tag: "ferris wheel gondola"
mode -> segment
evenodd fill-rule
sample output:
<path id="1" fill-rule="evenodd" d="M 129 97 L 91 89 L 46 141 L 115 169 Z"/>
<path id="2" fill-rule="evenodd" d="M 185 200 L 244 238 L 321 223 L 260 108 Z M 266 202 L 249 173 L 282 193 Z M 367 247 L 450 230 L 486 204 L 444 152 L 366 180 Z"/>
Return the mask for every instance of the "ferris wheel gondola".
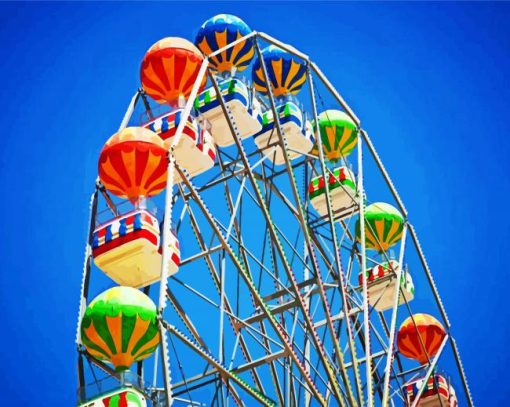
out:
<path id="1" fill-rule="evenodd" d="M 182 109 L 175 109 L 145 124 L 144 127 L 151 130 L 160 136 L 163 141 L 166 148 L 172 147 L 175 158 L 178 165 L 187 172 L 191 178 L 209 170 L 214 166 L 216 158 L 216 147 L 211 135 L 205 124 L 200 125 L 197 119 L 189 116 L 184 126 L 183 131 L 179 140 L 175 140 L 176 131 L 182 116 Z M 178 183 L 182 182 L 182 178 L 175 172 L 173 182 Z"/>
<path id="2" fill-rule="evenodd" d="M 144 287 L 159 280 L 162 258 L 161 254 L 162 250 L 160 234 L 160 227 L 157 219 L 148 209 L 138 209 L 120 216 L 96 228 L 93 235 L 92 251 L 95 263 L 102 271 L 118 284 L 138 288 Z M 179 243 L 175 234 L 171 233 L 168 245 L 171 252 L 168 268 L 170 276 L 178 271 L 180 259 Z"/>
<path id="3" fill-rule="evenodd" d="M 426 380 L 423 378 L 414 379 L 404 385 L 404 389 L 406 397 L 406 405 L 409 406 L 415 405 L 417 407 L 458 407 L 458 403 L 455 391 L 450 381 L 444 376 L 435 372 Z M 416 400 L 418 394 L 421 391 L 420 399 Z M 424 390 L 420 388 L 424 386 Z"/>
<path id="4" fill-rule="evenodd" d="M 258 133 L 262 127 L 262 121 L 261 108 L 260 104 L 246 85 L 239 79 L 232 78 L 228 79 L 223 79 L 218 85 L 228 111 L 236 125 L 239 139 L 245 139 Z M 195 109 L 211 124 L 211 133 L 216 143 L 222 147 L 233 145 L 235 141 L 229 129 L 229 125 L 221 106 L 214 87 L 210 87 L 200 94 L 195 103 Z"/>
<path id="5" fill-rule="evenodd" d="M 278 114 L 278 118 L 282 131 L 285 136 L 288 148 L 288 155 L 290 160 L 298 158 L 304 153 L 310 151 L 315 141 L 311 124 L 298 106 L 291 100 L 277 106 L 276 110 Z M 284 153 L 280 147 L 270 148 L 278 144 L 278 131 L 272 110 L 268 110 L 262 114 L 262 129 L 254 137 L 255 142 L 265 155 L 278 166 L 284 164 Z"/>
<path id="6" fill-rule="evenodd" d="M 410 273 L 407 271 L 401 274 L 400 284 L 396 279 L 396 275 L 397 271 L 400 266 L 397 261 L 391 260 L 390 261 L 379 264 L 371 268 L 366 271 L 367 276 L 368 288 L 369 302 L 377 311 L 381 312 L 392 308 L 396 290 L 402 290 L 402 295 L 399 296 L 399 305 L 410 302 L 414 297 L 415 288 Z M 363 285 L 361 272 L 359 275 L 359 286 Z"/>
<path id="7" fill-rule="evenodd" d="M 325 216 L 328 214 L 325 187 L 329 189 L 333 211 L 335 212 L 335 219 L 340 219 L 351 215 L 357 211 L 357 203 L 355 177 L 351 170 L 345 166 L 335 168 L 328 177 L 327 187 L 323 176 L 313 177 L 309 185 L 308 194 L 310 202 L 314 209 L 318 212 L 320 216 Z"/>
<path id="8" fill-rule="evenodd" d="M 212 71 L 222 79 L 217 84 L 230 118 L 235 124 L 237 135 L 240 139 L 251 137 L 261 130 L 261 107 L 253 92 L 241 77 L 236 77 L 236 73 L 241 72 L 249 66 L 254 54 L 254 43 L 252 38 L 239 42 L 233 49 L 221 51 L 228 43 L 240 40 L 252 32 L 248 25 L 238 17 L 227 14 L 220 14 L 206 21 L 201 27 L 195 39 L 195 44 L 204 54 L 209 56 L 209 62 Z M 200 94 L 195 101 L 195 108 L 211 125 L 211 133 L 216 143 L 222 147 L 233 145 L 235 141 L 229 129 L 229 124 L 225 116 L 215 88 L 211 86 Z"/>
<path id="9" fill-rule="evenodd" d="M 263 113 L 262 122 L 262 129 L 254 137 L 255 144 L 267 157 L 277 165 L 281 165 L 285 162 L 284 154 L 293 160 L 309 152 L 312 148 L 315 141 L 311 124 L 305 112 L 298 106 L 293 98 L 300 90 L 306 80 L 306 68 L 304 63 L 293 56 L 274 46 L 270 46 L 261 52 L 263 59 L 257 58 L 253 67 L 252 76 L 256 91 L 263 95 L 268 95 L 271 91 L 276 99 L 275 111 L 278 119 L 276 119 L 272 109 L 268 109 Z M 279 144 L 280 130 L 287 145 L 287 152 L 284 153 Z"/>

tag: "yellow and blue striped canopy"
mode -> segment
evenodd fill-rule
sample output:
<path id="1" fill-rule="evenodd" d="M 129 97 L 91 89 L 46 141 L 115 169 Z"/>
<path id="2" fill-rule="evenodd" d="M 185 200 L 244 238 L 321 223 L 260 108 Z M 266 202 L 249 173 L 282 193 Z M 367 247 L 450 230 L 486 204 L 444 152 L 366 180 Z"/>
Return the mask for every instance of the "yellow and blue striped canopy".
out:
<path id="1" fill-rule="evenodd" d="M 252 31 L 247 24 L 238 17 L 228 14 L 219 14 L 206 21 L 200 28 L 195 40 L 196 46 L 207 56 L 235 41 L 251 33 Z M 212 68 L 219 72 L 231 71 L 234 67 L 239 71 L 244 70 L 250 63 L 254 55 L 254 42 L 252 37 L 212 57 L 209 57 L 209 61 Z"/>
<path id="2" fill-rule="evenodd" d="M 264 60 L 273 93 L 277 97 L 288 95 L 290 94 L 294 95 L 298 93 L 306 80 L 306 66 L 304 61 L 272 45 L 262 51 L 262 56 Z M 257 91 L 268 95 L 268 90 L 260 60 L 257 58 L 253 66 L 252 78 Z"/>

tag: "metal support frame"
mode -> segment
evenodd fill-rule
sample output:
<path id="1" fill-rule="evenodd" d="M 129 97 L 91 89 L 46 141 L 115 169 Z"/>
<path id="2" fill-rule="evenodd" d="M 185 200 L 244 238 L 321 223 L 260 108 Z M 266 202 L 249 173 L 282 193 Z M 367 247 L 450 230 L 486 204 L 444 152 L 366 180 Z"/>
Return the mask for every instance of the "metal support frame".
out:
<path id="1" fill-rule="evenodd" d="M 220 375 L 225 376 L 232 380 L 260 402 L 267 406 L 273 406 L 276 404 L 272 400 L 266 397 L 262 394 L 252 388 L 236 374 L 229 370 L 225 367 L 204 349 L 200 348 L 200 346 L 196 344 L 174 326 L 165 321 L 161 321 L 164 328 L 173 334 L 193 350 L 198 353 L 220 372 Z"/>
<path id="2" fill-rule="evenodd" d="M 242 232 L 239 223 L 234 215 L 236 212 L 229 187 L 227 181 L 224 184 L 225 197 L 231 218 L 230 224 L 231 223 L 238 238 L 241 251 L 241 257 L 244 264 L 249 275 L 253 276 L 249 266 L 249 261 L 247 257 L 247 250 L 244 249 L 244 244 L 242 236 Z M 277 396 L 280 403 L 283 403 L 283 396 L 275 365 L 271 360 L 270 365 L 270 370 L 273 383 L 276 389 Z M 266 328 L 264 323 L 260 323 L 259 328 L 262 334 L 264 346 L 266 349 L 266 354 L 270 355 L 270 345 L 267 336 Z M 251 372 L 260 391 L 264 391 L 261 381 L 255 369 Z M 239 200 L 242 196 L 246 178 L 243 176 L 239 192 Z M 224 164 L 221 158 L 218 158 L 220 169 L 224 168 Z M 237 338 L 242 339 L 242 335 L 240 331 Z M 251 297 L 253 304 L 255 298 Z M 245 358 L 248 362 L 250 360 Z"/>
<path id="3" fill-rule="evenodd" d="M 233 310 L 227 297 L 225 297 L 223 301 L 225 310 L 229 316 L 230 323 L 236 334 L 239 334 L 239 341 L 243 355 L 246 361 L 250 363 L 251 359 L 249 349 L 244 339 L 241 334 L 240 336 L 238 322 L 231 317 Z M 225 296 L 221 293 L 220 282 L 220 278 L 213 261 L 212 262 L 210 250 L 209 251 L 205 258 L 206 262 L 215 286 L 218 292 L 221 296 Z M 199 245 L 204 252 L 206 248 L 204 240 L 200 232 L 197 221 L 188 204 L 187 205 L 188 211 L 192 228 Z M 256 371 L 254 369 L 251 373 L 256 384 L 260 391 L 263 392 L 263 388 L 262 383 Z M 183 189 L 179 187 L 181 195 L 187 204 L 187 202 Z"/>
<path id="4" fill-rule="evenodd" d="M 194 200 L 200 207 L 207 220 L 221 242 L 233 262 L 247 284 L 254 298 L 266 315 L 269 321 L 282 342 L 287 351 L 292 357 L 298 369 L 310 386 L 311 390 L 320 402 L 325 406 L 325 402 L 315 385 L 311 380 L 311 378 L 294 351 L 293 347 L 281 326 L 275 318 L 265 303 L 262 297 L 256 288 L 251 277 L 247 275 L 246 271 L 243 265 L 239 260 L 222 233 L 219 229 L 215 221 L 211 216 L 207 208 L 191 183 L 182 172 L 178 169 L 179 174 L 183 177 L 184 183 L 191 193 Z"/>
<path id="5" fill-rule="evenodd" d="M 400 288 L 395 291 L 389 329 L 383 313 L 377 314 L 384 329 L 381 337 L 370 317 L 366 271 L 367 261 L 364 234 L 364 223 L 362 141 L 367 146 L 402 213 L 407 219 L 407 211 L 368 135 L 360 126 L 359 119 L 321 71 L 305 54 L 263 33 L 253 32 L 205 58 L 184 110 L 169 152 L 162 244 L 163 249 L 158 311 L 158 322 L 161 336 L 160 353 L 165 389 L 153 389 L 164 393 L 167 406 L 172 405 L 172 391 L 192 384 L 196 388 L 212 383 L 223 384 L 238 406 L 244 403 L 236 388 L 242 389 L 263 405 L 275 405 L 274 401 L 265 396 L 264 381 L 257 369 L 269 366 L 278 404 L 295 405 L 301 401 L 298 390 L 305 389 L 307 404 L 313 398 L 322 406 L 335 402 L 341 405 L 363 405 L 363 387 L 367 389 L 367 406 L 373 406 L 374 377 L 384 406 L 388 405 L 390 398 L 390 381 L 406 377 L 416 370 L 402 371 L 402 366 L 392 364 Z M 341 220 L 345 241 L 337 237 L 337 215 L 333 210 L 330 193 L 326 186 L 327 216 L 308 222 L 308 208 L 302 204 L 294 172 L 299 166 L 316 172 L 317 159 L 324 180 L 328 177 L 319 129 L 315 134 L 319 152 L 319 158 L 306 154 L 304 158 L 291 163 L 285 134 L 281 126 L 266 67 L 259 46 L 259 40 L 267 41 L 302 59 L 308 66 L 307 76 L 314 119 L 318 119 L 313 80 L 315 74 L 358 127 L 358 197 L 361 223 L 361 249 L 357 248 L 346 224 Z M 277 170 L 260 160 L 260 174 L 250 164 L 250 159 L 261 152 L 247 153 L 236 132 L 236 126 L 214 76 L 208 70 L 208 59 L 252 37 L 268 87 L 268 107 L 273 113 L 278 141 L 269 148 L 282 148 L 285 170 Z M 179 196 L 186 202 L 190 222 L 201 250 L 183 261 L 183 265 L 204 259 L 220 297 L 219 305 L 214 304 L 220 313 L 219 358 L 213 356 L 192 320 L 167 284 L 169 252 L 167 245 L 169 237 L 173 204 Z M 176 165 L 173 148 L 180 138 L 203 78 L 208 73 L 238 151 L 235 158 L 220 150 L 218 156 L 220 176 L 198 187 L 194 186 L 186 173 Z M 245 245 L 242 228 L 237 217 L 243 193 L 251 198 L 264 217 L 270 238 L 268 244 L 273 270 L 268 270 L 263 260 L 257 262 L 274 280 L 275 292 L 263 296 L 255 284 L 248 262 L 257 257 Z M 105 364 L 95 359 L 82 348 L 79 334 L 81 320 L 88 298 L 91 261 L 91 241 L 97 213 L 99 191 L 115 217 L 119 214 L 118 209 L 102 185 L 98 182 L 91 200 L 89 231 L 85 256 L 77 334 L 79 387 L 84 387 L 84 357 L 111 375 L 117 377 Z M 436 356 L 429 362 L 428 378 L 446 344 L 450 342 L 469 405 L 473 404 L 457 346 L 451 334 L 448 318 L 413 226 L 405 223 L 399 257 L 399 269 L 394 272 L 399 286 L 401 279 L 406 236 L 408 230 L 448 332 Z M 166 336 L 168 331 L 208 364 L 203 372 L 184 381 L 171 385 Z M 238 275 L 244 280 L 255 310 L 253 315 L 241 318 L 230 302 L 224 288 L 226 256 L 219 273 L 211 256 L 216 253 L 228 256 Z M 274 222 L 269 211 L 273 195 L 285 205 L 299 223 L 305 254 L 301 257 L 293 247 L 290 240 Z M 200 194 L 222 184 L 230 215 L 229 225 L 222 226 L 207 208 Z M 206 245 L 188 201 L 196 203 L 219 245 Z M 232 327 L 236 341 L 230 365 L 226 365 L 227 356 L 224 352 L 223 325 L 224 315 Z M 193 338 L 188 337 L 166 321 L 163 314 L 168 299 Z M 144 101 L 148 115 L 152 116 L 143 90 L 139 89 L 132 98 L 119 129 L 127 127 L 138 100 Z M 359 289 L 350 284 L 352 260 L 357 256 L 360 263 L 363 299 L 359 300 Z M 277 189 L 272 181 L 287 174 L 293 200 Z M 250 346 L 243 333 L 247 334 L 264 349 L 265 355 L 254 360 L 250 354 Z M 343 269 L 340 253 L 349 244 L 355 245 L 346 274 Z M 293 271 L 294 258 L 312 277 L 298 283 Z M 332 311 L 335 284 L 341 294 L 342 310 L 334 315 Z M 228 184 L 237 180 L 241 187 L 234 202 Z M 183 178 L 177 194 L 172 193 L 173 179 L 175 172 Z M 245 362 L 236 367 L 232 365 L 238 345 Z M 371 333 L 377 338 L 382 350 L 371 352 Z M 346 328 L 347 340 L 346 349 L 339 344 L 342 325 Z M 297 330 L 305 337 L 303 350 L 294 341 Z M 366 357 L 358 359 L 356 353 L 356 339 L 364 350 Z M 249 371 L 256 389 L 238 375 Z M 386 354 L 385 374 L 381 379 L 377 369 Z M 312 354 L 327 376 L 325 380 L 311 361 Z M 352 369 L 357 394 L 352 391 L 348 369 Z M 291 262 L 287 259 L 284 244 L 288 244 L 293 252 Z M 326 349 L 323 343 L 328 332 L 333 350 Z M 364 362 L 366 371 L 364 385 L 358 367 Z M 317 380 L 321 380 L 327 390 L 325 396 L 317 387 Z M 218 402 L 225 403 L 223 388 L 218 388 Z M 277 340 L 266 331 L 266 321 L 272 327 Z M 348 348 L 352 361 L 345 362 L 344 351 Z M 280 264 L 288 282 L 279 279 Z M 276 307 L 268 308 L 267 301 L 277 300 Z M 281 348 L 275 352 L 270 349 L 277 341 Z M 245 180 L 252 186 L 252 193 L 244 186 Z M 143 374 L 143 363 L 138 363 L 138 372 Z M 258 184 L 261 180 L 265 189 L 265 197 Z M 238 254 L 233 250 L 230 241 L 238 247 Z M 325 229 L 329 239 L 320 237 Z M 319 260 L 327 267 L 321 271 Z M 222 155 L 229 161 L 223 164 Z"/>
<path id="6" fill-rule="evenodd" d="M 98 188 L 96 184 L 96 189 L 92 194 L 90 200 L 89 225 L 85 249 L 81 288 L 80 302 L 77 325 L 76 338 L 76 343 L 78 351 L 78 388 L 83 389 L 85 388 L 85 377 L 82 352 L 80 352 L 81 344 L 81 322 L 87 306 L 90 276 L 92 249 L 92 242 L 98 205 Z"/>
<path id="7" fill-rule="evenodd" d="M 397 288 L 395 289 L 395 293 L 393 301 L 392 313 L 390 327 L 390 336 L 389 336 L 387 357 L 384 380 L 382 405 L 385 407 L 388 405 L 389 388 L 390 375 L 393 358 L 393 353 L 395 338 L 396 325 L 399 300 L 401 293 L 401 278 L 404 265 L 403 266 L 404 251 L 407 233 L 407 224 L 405 224 L 402 235 L 400 252 L 399 257 L 398 268 L 396 272 L 396 280 Z"/>
<path id="8" fill-rule="evenodd" d="M 363 296 L 363 310 L 364 344 L 366 359 L 366 377 L 367 399 L 367 406 L 372 407 L 373 405 L 372 371 L 370 335 L 369 303 L 368 284 L 366 272 L 366 252 L 365 229 L 365 210 L 363 178 L 362 142 L 360 135 L 357 136 L 358 164 L 357 193 L 359 201 L 359 213 L 361 249 L 360 257 L 361 259 L 362 286 Z"/>
<path id="9" fill-rule="evenodd" d="M 319 127 L 317 124 L 315 137 L 317 141 L 319 154 L 322 176 L 326 184 L 325 191 L 329 222 L 330 229 L 332 237 L 336 268 L 339 279 L 339 287 L 342 298 L 342 306 L 345 314 L 349 313 L 349 305 L 346 294 L 347 292 L 343 270 L 340 257 L 340 252 L 336 232 L 330 191 L 327 185 L 327 172 L 325 162 L 322 139 Z M 357 401 L 359 405 L 363 405 L 363 394 L 360 381 L 356 353 L 350 320 L 346 318 L 346 324 L 349 347 L 354 364 L 355 372 L 355 381 L 357 392 Z M 344 362 L 342 352 L 335 334 L 334 336 L 335 349 L 349 397 L 350 405 L 356 405 L 349 379 L 343 367 Z M 313 116 L 316 123 L 318 123 L 318 116 L 313 83 L 313 79 L 309 67 L 307 72 L 310 96 L 311 96 Z M 333 329 L 333 322 L 331 318 L 331 314 L 327 311 L 326 316 L 326 323 Z"/>
<path id="10" fill-rule="evenodd" d="M 255 48 L 261 64 L 261 66 L 268 90 L 268 96 L 278 136 L 291 186 L 298 211 L 298 217 L 303 233 L 313 268 L 320 291 L 319 292 L 327 319 L 330 315 L 329 307 L 324 293 L 322 277 L 320 270 L 315 260 L 314 249 L 308 233 L 308 228 L 296 184 L 287 148 L 287 142 L 280 123 L 279 115 L 277 110 L 274 96 L 271 88 L 270 81 L 266 66 L 259 47 L 257 40 L 255 40 Z M 311 318 L 308 314 L 305 303 L 301 305 L 304 316 L 317 350 L 319 351 L 323 346 L 316 332 Z M 337 379 L 330 364 L 326 360 L 325 368 L 332 385 L 336 400 L 343 406 L 343 401 L 337 381 Z M 332 322 L 329 320 L 327 325 L 332 338 L 336 355 L 341 365 L 343 362 L 343 353 L 341 352 Z M 352 395 L 350 391 L 350 385 L 347 376 L 344 376 L 344 384 L 348 388 L 350 400 L 353 401 Z M 301 297 L 295 288 L 293 283 L 293 288 L 296 292 L 298 301 Z"/>
<path id="11" fill-rule="evenodd" d="M 296 298 L 300 299 L 302 297 L 299 294 L 294 276 L 288 264 L 282 247 L 267 208 L 247 159 L 246 154 L 240 140 L 237 136 L 236 132 L 218 85 L 214 77 L 210 75 L 211 79 L 221 106 L 230 128 L 231 133 L 237 146 L 251 183 L 256 193 L 257 200 L 266 220 L 271 237 L 274 242 L 284 265 L 288 277 L 291 282 Z M 304 368 L 300 361 L 296 359 L 294 362 L 303 375 L 308 384 L 311 385 L 316 397 L 321 404 L 325 405 L 325 400 L 312 383 L 308 373 Z M 327 364 L 320 341 L 316 335 L 314 335 L 318 352 L 320 353 L 326 367 Z M 300 307 L 305 319 L 308 314 L 304 304 L 301 300 Z M 337 382 L 329 370 L 333 383 Z M 293 354 L 292 346 L 289 343 L 289 350 Z M 313 329 L 309 320 L 308 318 L 309 329 Z M 281 328 L 279 325 L 275 328 L 278 332 Z M 265 308 L 265 304 L 261 303 L 262 308 Z M 269 318 L 271 321 L 272 315 Z"/>

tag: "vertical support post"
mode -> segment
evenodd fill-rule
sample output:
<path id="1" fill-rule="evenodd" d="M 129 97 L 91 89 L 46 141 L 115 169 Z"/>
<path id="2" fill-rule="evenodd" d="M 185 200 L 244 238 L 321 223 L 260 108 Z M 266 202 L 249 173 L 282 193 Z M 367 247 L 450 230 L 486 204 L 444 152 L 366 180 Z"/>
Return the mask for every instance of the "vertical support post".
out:
<path id="1" fill-rule="evenodd" d="M 78 403 L 80 403 L 86 399 L 86 395 L 85 382 L 84 373 L 83 354 L 80 352 L 78 352 L 78 385 Z"/>
<path id="2" fill-rule="evenodd" d="M 170 376 L 169 357 L 168 347 L 166 338 L 166 334 L 164 331 L 164 327 L 161 319 L 159 322 L 160 338 L 160 344 L 161 352 L 160 354 L 162 367 L 163 379 L 165 391 L 165 397 L 166 405 L 169 407 L 172 405 L 173 401 L 171 390 Z"/>
<path id="3" fill-rule="evenodd" d="M 173 181 L 175 168 L 175 159 L 172 145 L 168 157 L 167 182 L 165 194 L 165 209 L 163 225 L 163 237 L 162 242 L 163 246 L 162 253 L 162 262 L 160 278 L 160 289 L 158 305 L 158 312 L 160 337 L 161 357 L 162 368 L 165 391 L 165 397 L 167 406 L 172 406 L 172 400 L 170 379 L 169 356 L 166 335 L 167 334 L 162 322 L 163 318 L 163 312 L 166 305 L 166 295 L 168 272 L 168 263 L 170 259 L 170 255 L 168 247 L 171 232 L 172 194 Z M 184 121 L 188 120 L 185 117 Z"/>
<path id="4" fill-rule="evenodd" d="M 190 114 L 195 99 L 197 95 L 208 65 L 208 60 L 206 57 L 202 64 L 184 109 L 172 143 L 169 149 L 167 173 L 167 182 L 165 192 L 165 207 L 163 227 L 162 252 L 162 262 L 160 278 L 160 288 L 158 305 L 159 327 L 161 340 L 160 341 L 161 348 L 162 368 L 164 376 L 165 391 L 167 406 L 171 406 L 172 402 L 168 351 L 166 339 L 166 330 L 162 324 L 164 307 L 166 307 L 166 298 L 168 271 L 168 267 L 171 254 L 168 245 L 170 239 L 172 215 L 172 192 L 176 161 L 174 151 L 174 147 L 180 139 L 185 125 Z"/>
<path id="5" fill-rule="evenodd" d="M 391 368 L 393 359 L 393 353 L 395 338 L 396 324 L 400 293 L 402 270 L 403 272 L 403 262 L 405 247 L 407 232 L 407 223 L 404 225 L 399 256 L 398 268 L 396 271 L 396 286 L 393 301 L 392 316 L 391 316 L 389 340 L 388 347 L 384 380 L 383 393 L 383 399 L 382 406 L 385 407 L 388 405 L 389 389 L 389 384 L 391 372 Z"/>
<path id="6" fill-rule="evenodd" d="M 331 196 L 328 185 L 329 175 L 326 168 L 322 140 L 318 123 L 318 115 L 313 83 L 310 66 L 307 73 L 313 114 L 314 120 L 317 124 L 315 134 L 318 149 L 322 175 L 326 186 L 325 191 L 330 227 L 332 236 L 335 255 L 335 263 L 338 269 L 339 280 L 343 311 L 345 316 L 349 314 L 349 308 L 345 278 L 342 268 L 340 253 L 340 249 L 338 244 L 334 222 L 334 215 L 331 202 Z M 359 404 L 363 406 L 363 395 L 359 375 L 359 368 L 356 356 L 356 352 L 350 320 L 346 317 L 346 324 L 349 348 L 352 356 L 354 371 L 354 375 Z M 343 356 L 338 342 L 336 333 L 334 331 L 333 323 L 330 319 L 330 328 L 333 332 L 333 336 L 332 340 L 339 363 L 350 404 L 353 405 L 356 403 L 348 375 L 343 364 Z M 326 312 L 326 318 L 331 319 L 329 315 Z"/>
<path id="7" fill-rule="evenodd" d="M 78 348 L 79 355 L 78 360 L 78 388 L 84 388 L 85 384 L 84 366 L 81 351 L 80 353 L 81 339 L 81 334 L 80 330 L 81 326 L 81 322 L 87 305 L 89 286 L 91 265 L 92 247 L 93 234 L 95 227 L 95 221 L 97 213 L 98 199 L 98 187 L 96 181 L 96 187 L 90 198 L 89 224 L 87 235 L 87 239 L 85 249 L 83 268 L 81 290 L 79 310 L 76 335 L 76 344 Z"/>
<path id="8" fill-rule="evenodd" d="M 362 147 L 362 141 L 358 130 L 358 140 L 357 144 L 358 156 L 358 179 L 357 186 L 358 190 L 359 208 L 360 233 L 361 247 L 361 263 L 362 283 L 363 293 L 364 343 L 366 359 L 365 363 L 366 371 L 367 403 L 367 407 L 373 407 L 373 401 L 372 364 L 371 355 L 369 313 L 368 288 L 368 284 L 366 272 L 366 252 L 365 229 L 365 210 L 363 176 Z"/>
<path id="9" fill-rule="evenodd" d="M 290 372 L 291 366 L 290 358 L 286 357 L 285 359 L 284 357 L 284 365 L 286 377 L 286 391 L 285 395 L 286 401 L 286 405 L 290 406 L 291 400 L 291 376 Z"/>
<path id="10" fill-rule="evenodd" d="M 153 375 L 153 387 L 156 388 L 157 384 L 157 378 L 158 364 L 159 352 L 159 348 L 156 348 L 154 355 Z"/>
<path id="11" fill-rule="evenodd" d="M 219 347 L 218 358 L 220 363 L 224 365 L 224 348 L 223 350 L 224 335 L 223 331 L 224 327 L 225 301 L 224 303 L 225 289 L 225 283 L 226 265 L 226 261 L 225 252 L 223 249 L 222 254 L 221 262 L 220 279 L 220 310 L 219 333 L 218 337 L 219 343 Z"/>
<path id="12" fill-rule="evenodd" d="M 305 359 L 304 363 L 307 370 L 310 371 L 310 344 L 308 338 L 308 330 L 306 326 L 304 328 L 304 341 L 305 339 L 304 348 L 304 353 Z M 311 392 L 304 390 L 305 407 L 309 407 L 311 402 Z M 304 289 L 304 294 L 307 298 L 307 305 L 310 309 L 311 300 L 308 294 L 310 290 L 310 285 L 306 285 Z M 303 275 L 304 281 L 308 281 L 310 277 L 310 273 L 309 268 L 305 266 L 303 271 Z M 304 249 L 304 257 L 306 264 L 308 261 L 308 252 L 306 242 L 303 242 Z"/>
<path id="13" fill-rule="evenodd" d="M 90 199 L 89 225 L 87 234 L 87 238 L 84 258 L 82 280 L 80 302 L 76 340 L 76 344 L 80 346 L 81 342 L 80 327 L 82 318 L 87 304 L 89 285 L 91 263 L 93 234 L 95 227 L 95 221 L 97 213 L 98 201 L 98 188 L 96 182 L 96 188 Z"/>
<path id="14" fill-rule="evenodd" d="M 145 383 L 144 382 L 144 362 L 143 360 L 137 362 L 137 378 L 140 388 L 144 388 Z M 148 296 L 150 291 L 150 286 L 151 285 L 147 286 L 143 289 L 144 294 Z"/>
<path id="15" fill-rule="evenodd" d="M 219 357 L 220 363 L 224 364 L 224 353 L 223 349 L 224 333 L 225 298 L 225 290 L 226 268 L 226 262 L 225 251 L 223 251 L 221 263 L 220 286 L 220 319 L 219 342 Z M 241 199 L 245 184 L 246 178 L 244 177 L 241 183 L 238 195 L 237 196 L 234 207 L 233 207 L 231 216 L 225 237 L 228 242 L 232 229 L 234 225 Z"/>
<path id="16" fill-rule="evenodd" d="M 98 199 L 98 182 L 96 179 L 96 185 L 95 190 L 90 199 L 89 226 L 84 259 L 82 280 L 79 312 L 77 325 L 76 342 L 79 354 L 77 367 L 78 369 L 78 378 L 79 398 L 86 398 L 85 389 L 85 376 L 83 360 L 83 355 L 80 349 L 81 343 L 81 331 L 80 333 L 81 322 L 87 305 L 91 266 L 92 246 L 93 234 L 95 226 L 95 221 L 97 213 Z"/>

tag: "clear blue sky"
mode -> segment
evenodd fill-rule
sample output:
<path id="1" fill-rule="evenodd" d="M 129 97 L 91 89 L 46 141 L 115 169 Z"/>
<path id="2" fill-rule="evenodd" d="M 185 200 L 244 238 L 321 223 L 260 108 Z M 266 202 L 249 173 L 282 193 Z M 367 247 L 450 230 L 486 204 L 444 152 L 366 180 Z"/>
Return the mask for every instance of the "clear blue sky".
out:
<path id="1" fill-rule="evenodd" d="M 0 231 L 2 246 L 1 296 L 2 321 L 2 357 L 0 367 L 3 395 L 14 405 L 74 405 L 76 383 L 74 342 L 89 197 L 96 175 L 97 156 L 105 139 L 114 132 L 138 83 L 139 63 L 147 47 L 163 36 L 181 36 L 192 39 L 202 21 L 222 11 L 240 16 L 253 28 L 270 34 L 310 54 L 352 106 L 373 139 L 404 200 L 421 239 L 451 321 L 477 405 L 494 406 L 510 399 L 510 386 L 507 381 L 509 329 L 507 284 L 509 227 L 506 209 L 508 204 L 510 80 L 510 4 L 464 3 L 283 3 L 235 3 L 94 3 L 54 4 L 26 3 L 0 5 L 0 54 L 2 146 L 0 150 L 0 184 L 4 192 L 0 204 L 3 213 Z"/>

